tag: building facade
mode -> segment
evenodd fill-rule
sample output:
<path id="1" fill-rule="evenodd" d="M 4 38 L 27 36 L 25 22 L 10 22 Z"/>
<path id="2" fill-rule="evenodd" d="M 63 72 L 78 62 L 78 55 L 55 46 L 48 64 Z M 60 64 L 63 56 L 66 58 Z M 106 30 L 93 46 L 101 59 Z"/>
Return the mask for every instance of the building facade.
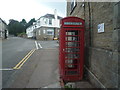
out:
<path id="1" fill-rule="evenodd" d="M 0 38 L 5 39 L 8 37 L 8 32 L 7 23 L 6 25 L 5 21 L 3 21 L 0 17 Z"/>
<path id="2" fill-rule="evenodd" d="M 55 14 L 56 15 L 51 14 L 47 14 L 39 18 L 36 22 L 37 27 L 34 31 L 34 33 L 36 37 L 36 39 L 41 40 L 53 40 L 55 38 L 59 38 L 59 34 L 60 24 L 60 19 L 63 17 L 58 16 Z"/>
<path id="3" fill-rule="evenodd" d="M 120 43 L 120 2 L 78 2 L 75 0 L 67 0 L 67 16 L 74 16 L 79 17 L 85 20 L 85 64 L 85 74 L 87 73 L 88 80 L 95 86 L 101 88 L 118 88 L 120 84 Z"/>
<path id="4" fill-rule="evenodd" d="M 36 25 L 36 23 L 32 24 L 34 25 L 29 26 L 26 30 L 27 38 L 34 38 L 35 36 L 33 32 L 33 30 L 37 28 Z"/>

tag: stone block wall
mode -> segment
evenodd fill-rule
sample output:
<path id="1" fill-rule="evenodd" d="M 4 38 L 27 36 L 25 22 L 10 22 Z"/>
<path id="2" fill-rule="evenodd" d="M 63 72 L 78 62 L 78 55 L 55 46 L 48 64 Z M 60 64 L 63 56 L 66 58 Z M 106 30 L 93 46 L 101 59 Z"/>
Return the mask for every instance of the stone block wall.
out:
<path id="1" fill-rule="evenodd" d="M 54 35 L 47 35 L 47 30 L 49 29 L 51 29 L 46 27 L 42 27 L 37 29 L 36 30 L 36 39 L 39 40 L 46 40 L 45 38 L 46 36 L 47 40 L 52 40 L 53 40 L 54 36 Z M 54 31 L 55 37 L 58 38 L 59 36 L 59 28 L 51 28 L 52 29 L 56 29 Z M 45 29 L 45 33 L 44 31 Z"/>
<path id="2" fill-rule="evenodd" d="M 120 74 L 119 70 L 120 70 L 120 30 L 120 1 L 119 3 L 113 2 L 77 2 L 77 4 L 73 11 L 71 11 L 71 1 L 67 2 L 67 16 L 75 16 L 85 19 L 85 59 L 85 66 L 88 72 L 88 77 L 91 83 L 97 87 L 104 88 L 117 88 L 120 84 L 119 80 Z M 104 23 L 104 32 L 100 33 L 98 33 L 98 25 L 102 23 Z"/>
<path id="3" fill-rule="evenodd" d="M 114 56 L 113 60 L 119 60 L 117 61 L 118 63 L 118 86 L 120 89 L 120 2 L 119 2 L 115 4 L 114 7 L 114 20 L 113 21 L 114 25 L 113 28 L 114 26 L 113 35 L 113 51 L 114 53 L 113 58 Z"/>
<path id="4" fill-rule="evenodd" d="M 8 30 L 7 25 L 0 17 L 0 38 L 5 39 L 5 32 L 8 37 Z"/>
<path id="5" fill-rule="evenodd" d="M 53 40 L 53 38 L 54 36 L 53 35 L 47 35 L 47 30 L 48 28 L 44 28 L 44 27 L 40 28 L 38 30 L 36 30 L 36 38 L 37 40 Z M 44 32 L 44 30 L 46 31 Z M 39 33 L 41 33 L 39 34 Z M 40 31 L 40 32 L 39 32 Z"/>

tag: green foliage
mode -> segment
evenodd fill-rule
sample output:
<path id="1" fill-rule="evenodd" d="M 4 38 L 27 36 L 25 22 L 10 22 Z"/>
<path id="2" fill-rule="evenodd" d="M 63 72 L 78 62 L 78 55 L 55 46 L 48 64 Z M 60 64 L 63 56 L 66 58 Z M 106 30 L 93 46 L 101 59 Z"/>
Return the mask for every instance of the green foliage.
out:
<path id="1" fill-rule="evenodd" d="M 8 25 L 9 33 L 16 36 L 22 33 L 25 33 L 27 28 L 33 24 L 34 21 L 35 23 L 35 18 L 32 19 L 27 23 L 25 19 L 21 19 L 23 20 L 20 22 L 16 20 L 12 19 L 10 20 Z"/>
<path id="2" fill-rule="evenodd" d="M 34 17 L 33 19 L 32 19 L 26 24 L 26 28 L 27 28 L 33 24 L 33 22 L 37 21 L 35 19 Z"/>
<path id="3" fill-rule="evenodd" d="M 64 85 L 65 90 L 81 90 L 78 88 L 73 88 L 70 86 L 65 85 L 65 87 Z"/>
<path id="4" fill-rule="evenodd" d="M 22 20 L 20 23 L 24 26 L 28 23 L 25 21 L 27 20 L 23 19 Z"/>
<path id="5" fill-rule="evenodd" d="M 25 29 L 23 25 L 17 21 L 12 19 L 11 21 L 10 19 L 10 23 L 8 25 L 9 33 L 14 35 L 17 36 L 17 33 L 21 33 L 25 31 L 24 29 Z"/>
<path id="6" fill-rule="evenodd" d="M 72 89 L 72 86 L 65 85 L 64 88 L 68 88 Z"/>
<path id="7" fill-rule="evenodd" d="M 21 37 L 26 36 L 26 33 L 24 32 L 20 33 L 18 33 L 17 36 Z"/>

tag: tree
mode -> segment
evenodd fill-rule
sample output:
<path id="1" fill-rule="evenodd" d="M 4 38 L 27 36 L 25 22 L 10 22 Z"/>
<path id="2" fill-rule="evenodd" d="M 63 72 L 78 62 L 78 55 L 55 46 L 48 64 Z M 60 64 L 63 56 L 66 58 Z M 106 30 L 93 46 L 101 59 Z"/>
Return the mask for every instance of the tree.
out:
<path id="1" fill-rule="evenodd" d="M 27 23 L 25 19 L 22 19 L 22 21 L 20 23 L 25 26 L 26 26 Z"/>
<path id="2" fill-rule="evenodd" d="M 27 26 L 26 28 L 27 23 L 25 19 L 21 19 L 23 20 L 20 22 L 24 30 L 23 31 L 23 32 L 27 32 L 26 31 Z"/>
<path id="3" fill-rule="evenodd" d="M 33 24 L 33 22 L 37 21 L 35 19 L 34 17 L 33 19 L 32 19 L 27 23 L 25 19 L 21 19 L 23 20 L 19 22 L 19 21 L 12 19 L 9 20 L 8 29 L 9 29 L 9 33 L 13 35 L 17 36 L 18 34 L 25 33 L 27 28 Z"/>
<path id="4" fill-rule="evenodd" d="M 24 25 L 23 25 L 19 22 L 16 20 L 11 19 L 8 25 L 9 33 L 16 36 L 21 33 L 24 32 L 25 32 L 25 28 Z"/>
<path id="5" fill-rule="evenodd" d="M 35 18 L 32 19 L 27 23 L 26 28 L 27 28 L 32 25 L 33 25 L 33 22 L 36 22 Z"/>

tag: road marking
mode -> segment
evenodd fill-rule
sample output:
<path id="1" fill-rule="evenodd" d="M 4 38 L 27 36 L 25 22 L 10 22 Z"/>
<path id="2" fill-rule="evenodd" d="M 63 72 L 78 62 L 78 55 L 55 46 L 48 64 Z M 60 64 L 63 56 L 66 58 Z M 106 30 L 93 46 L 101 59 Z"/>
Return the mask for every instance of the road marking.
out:
<path id="1" fill-rule="evenodd" d="M 34 52 L 36 50 L 33 50 L 33 51 L 25 60 L 17 69 L 20 69 L 29 58 Z"/>
<path id="2" fill-rule="evenodd" d="M 20 69 L 23 65 L 29 58 L 34 52 L 36 49 L 34 49 L 30 51 L 18 64 L 14 67 L 12 68 L 15 69 Z"/>
<path id="3" fill-rule="evenodd" d="M 41 44 L 40 43 L 38 44 L 40 48 L 42 48 Z"/>
<path id="4" fill-rule="evenodd" d="M 0 71 L 9 71 L 14 69 L 11 68 L 2 68 L 4 69 L 0 69 Z"/>
<path id="5" fill-rule="evenodd" d="M 24 61 L 27 56 L 28 58 L 28 55 L 33 51 L 31 50 L 20 62 L 12 69 L 15 69 Z"/>
<path id="6" fill-rule="evenodd" d="M 35 41 L 36 49 L 40 49 L 38 47 L 37 41 Z"/>

